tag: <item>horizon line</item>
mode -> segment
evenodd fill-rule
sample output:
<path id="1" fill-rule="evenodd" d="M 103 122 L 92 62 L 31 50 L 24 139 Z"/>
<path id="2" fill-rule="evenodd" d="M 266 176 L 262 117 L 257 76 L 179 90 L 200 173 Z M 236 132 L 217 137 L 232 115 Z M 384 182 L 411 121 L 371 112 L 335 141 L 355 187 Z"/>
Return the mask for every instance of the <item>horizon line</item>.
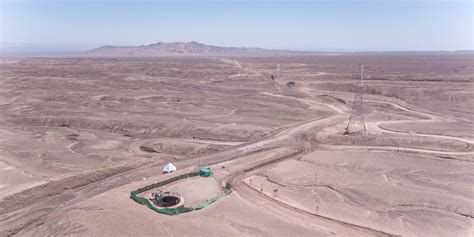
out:
<path id="1" fill-rule="evenodd" d="M 171 41 L 167 42 L 161 41 L 157 41 L 153 43 L 145 44 L 115 44 L 93 43 L 23 43 L 0 42 L 0 57 L 4 57 L 4 54 L 11 55 L 21 55 L 21 54 L 34 56 L 34 54 L 53 54 L 57 55 L 62 54 L 75 54 L 82 53 L 102 47 L 135 47 L 146 46 L 159 43 L 191 43 L 193 42 L 210 46 L 224 47 L 241 48 L 255 48 L 271 50 L 293 51 L 296 53 L 308 54 L 313 53 L 438 53 L 448 53 L 465 52 L 473 53 L 474 49 L 419 49 L 421 50 L 413 49 L 356 49 L 332 47 L 284 47 L 273 48 L 271 47 L 249 46 L 233 46 L 209 44 L 193 40 L 191 41 Z"/>

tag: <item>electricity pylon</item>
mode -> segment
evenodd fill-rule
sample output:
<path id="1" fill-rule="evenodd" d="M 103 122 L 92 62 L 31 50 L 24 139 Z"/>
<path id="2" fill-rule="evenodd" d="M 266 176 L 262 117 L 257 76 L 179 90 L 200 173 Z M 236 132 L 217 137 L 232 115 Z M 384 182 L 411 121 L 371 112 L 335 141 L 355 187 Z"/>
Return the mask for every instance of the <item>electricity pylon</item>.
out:
<path id="1" fill-rule="evenodd" d="M 356 87 L 353 105 L 350 117 L 344 134 L 366 134 L 365 117 L 363 102 L 364 84 L 363 85 L 364 73 L 364 66 L 362 63 L 360 66 L 360 70 Z"/>
<path id="2" fill-rule="evenodd" d="M 277 64 L 276 70 L 271 73 L 271 79 L 274 80 L 280 76 L 280 64 Z"/>

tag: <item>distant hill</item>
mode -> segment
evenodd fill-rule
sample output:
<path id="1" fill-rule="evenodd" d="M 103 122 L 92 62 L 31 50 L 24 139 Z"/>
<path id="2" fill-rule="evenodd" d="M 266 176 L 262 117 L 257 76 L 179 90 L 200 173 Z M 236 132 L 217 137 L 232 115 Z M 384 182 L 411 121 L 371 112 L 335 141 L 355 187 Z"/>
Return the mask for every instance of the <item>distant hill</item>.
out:
<path id="1" fill-rule="evenodd" d="M 294 54 L 303 53 L 303 52 L 284 50 L 277 50 L 257 48 L 233 47 L 225 47 L 208 45 L 196 42 L 173 42 L 169 43 L 159 42 L 154 44 L 138 46 L 103 46 L 83 53 L 82 55 L 89 56 L 105 57 L 110 56 L 116 56 L 147 57 L 173 55 L 273 55 Z"/>

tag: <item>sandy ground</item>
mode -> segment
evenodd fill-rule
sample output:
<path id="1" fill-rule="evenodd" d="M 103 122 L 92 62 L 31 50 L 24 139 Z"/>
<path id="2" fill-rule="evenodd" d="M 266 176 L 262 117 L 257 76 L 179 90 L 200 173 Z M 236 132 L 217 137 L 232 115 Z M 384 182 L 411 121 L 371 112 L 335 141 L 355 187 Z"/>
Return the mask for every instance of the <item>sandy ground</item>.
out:
<path id="1" fill-rule="evenodd" d="M 86 58 L 0 59 L 0 235 L 38 236 L 59 235 L 99 236 L 203 235 L 222 236 L 383 236 L 392 235 L 415 236 L 473 236 L 473 147 L 474 94 L 472 89 L 474 70 L 471 54 L 343 54 L 296 56 L 219 58 L 215 57 L 109 58 Z M 231 183 L 235 189 L 232 194 L 202 210 L 172 217 L 160 215 L 130 199 L 129 191 L 165 178 L 160 170 L 167 162 L 174 162 L 181 173 L 210 165 L 217 178 Z M 368 64 L 365 100 L 367 134 L 362 136 L 342 135 L 350 113 L 354 87 L 351 64 Z M 215 183 L 198 183 L 192 186 L 173 186 L 188 197 L 200 190 L 215 190 Z M 278 62 L 282 71 L 275 80 L 270 79 Z M 206 197 L 195 195 L 195 202 Z"/>
<path id="2" fill-rule="evenodd" d="M 66 212 L 59 216 L 49 218 L 48 223 L 28 232 L 24 232 L 20 235 L 28 236 L 49 235 L 68 235 L 111 236 L 145 235 L 154 236 L 188 236 L 195 235 L 202 236 L 206 235 L 217 236 L 258 235 L 272 235 L 276 233 L 285 236 L 294 234 L 302 236 L 311 236 L 318 235 L 326 237 L 329 233 L 304 223 L 299 223 L 287 218 L 268 211 L 266 208 L 249 202 L 237 195 L 232 195 L 199 211 L 171 217 L 164 215 L 160 215 L 142 206 L 130 202 L 128 196 L 123 194 L 128 189 L 123 189 L 106 195 L 114 195 L 114 202 L 106 201 L 109 197 L 98 196 L 85 202 L 82 206 Z M 97 215 L 105 217 L 97 223 Z M 127 205 L 116 206 L 115 203 L 127 203 Z"/>
<path id="3" fill-rule="evenodd" d="M 403 154 L 392 154 L 385 152 L 353 152 L 349 156 L 347 152 L 335 151 L 317 151 L 307 154 L 298 160 L 287 160 L 247 178 L 245 182 L 255 189 L 262 190 L 268 195 L 305 210 L 329 217 L 363 226 L 370 226 L 375 229 L 403 235 L 456 236 L 468 236 L 472 228 L 472 219 L 466 217 L 474 217 L 473 202 L 474 193 L 471 188 L 474 178 L 472 171 L 474 167 L 465 161 L 452 161 L 444 159 L 437 159 L 419 155 Z M 442 228 L 433 228 L 436 226 L 456 226 L 456 229 L 447 231 Z M 273 189 L 278 189 L 276 196 Z M 410 166 L 403 165 L 410 162 Z"/>
<path id="4" fill-rule="evenodd" d="M 184 206 L 186 207 L 196 207 L 201 204 L 203 204 L 207 201 L 219 196 L 224 193 L 224 188 L 213 176 L 205 178 L 197 176 L 199 177 L 196 177 L 180 180 L 159 188 L 160 191 L 165 192 L 172 192 L 177 193 L 185 199 Z M 147 199 L 151 197 L 151 193 L 158 191 L 158 189 L 153 189 L 139 194 L 137 195 L 140 196 L 147 198 Z"/>

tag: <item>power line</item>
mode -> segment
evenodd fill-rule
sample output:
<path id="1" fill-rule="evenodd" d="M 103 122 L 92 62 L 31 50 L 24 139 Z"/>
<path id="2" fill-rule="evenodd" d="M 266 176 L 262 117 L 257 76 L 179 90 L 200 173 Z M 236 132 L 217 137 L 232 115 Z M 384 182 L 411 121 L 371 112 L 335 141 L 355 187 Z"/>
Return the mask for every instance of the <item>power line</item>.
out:
<path id="1" fill-rule="evenodd" d="M 360 68 L 359 76 L 357 78 L 357 84 L 356 84 L 354 100 L 352 109 L 347 126 L 346 125 L 346 130 L 344 134 L 366 134 L 365 118 L 365 114 L 363 101 L 364 87 L 363 81 L 364 77 L 364 65 L 361 63 Z"/>

